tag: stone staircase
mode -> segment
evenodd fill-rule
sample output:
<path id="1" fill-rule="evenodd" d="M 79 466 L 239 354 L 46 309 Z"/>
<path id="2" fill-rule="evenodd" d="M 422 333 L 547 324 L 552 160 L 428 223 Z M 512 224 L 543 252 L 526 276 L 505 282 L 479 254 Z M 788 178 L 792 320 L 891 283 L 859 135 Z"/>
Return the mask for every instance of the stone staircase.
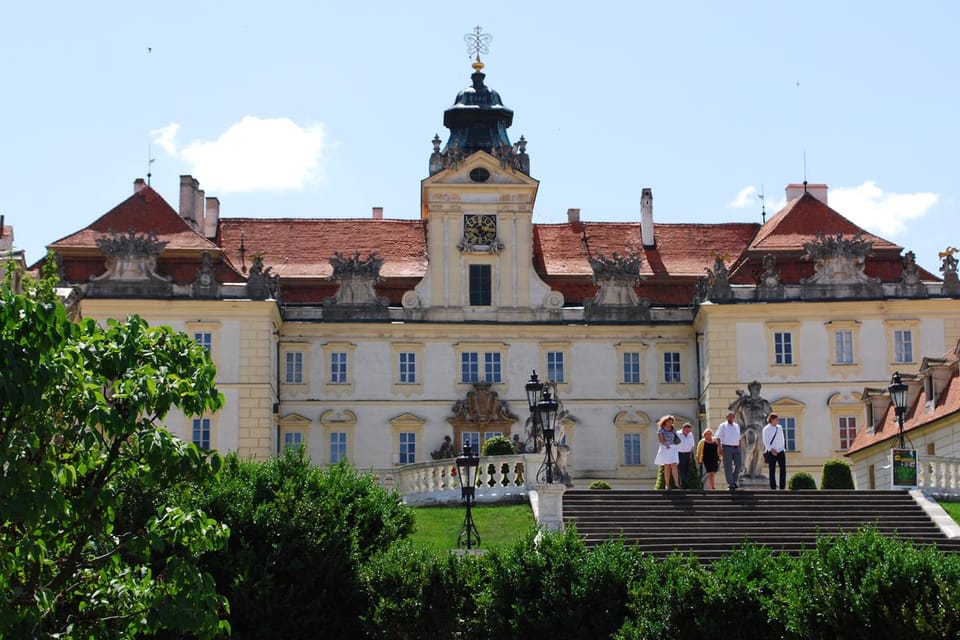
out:
<path id="1" fill-rule="evenodd" d="M 632 490 L 597 491 L 571 490 L 563 495 L 563 522 L 574 525 L 588 546 L 594 546 L 605 540 L 618 537 L 650 554 L 663 556 L 675 551 L 695 553 L 702 561 L 710 561 L 729 553 L 747 541 L 764 545 L 777 552 L 795 553 L 814 546 L 818 536 L 855 531 L 863 525 L 874 525 L 882 535 L 894 536 L 960 553 L 960 538 L 949 538 L 908 492 L 895 491 L 734 491 L 699 492 Z"/>

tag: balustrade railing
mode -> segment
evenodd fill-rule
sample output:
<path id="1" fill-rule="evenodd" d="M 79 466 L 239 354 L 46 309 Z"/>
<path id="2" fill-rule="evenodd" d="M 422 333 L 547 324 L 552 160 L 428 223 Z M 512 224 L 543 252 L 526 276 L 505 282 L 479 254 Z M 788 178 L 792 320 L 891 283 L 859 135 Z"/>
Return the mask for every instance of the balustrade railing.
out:
<path id="1" fill-rule="evenodd" d="M 389 478 L 381 478 L 382 483 L 395 489 L 402 494 L 407 504 L 419 504 L 451 502 L 458 502 L 461 497 L 455 458 L 440 460 L 433 460 L 403 466 L 394 470 Z M 475 487 L 475 502 L 492 502 L 506 499 L 510 496 L 522 497 L 535 483 L 534 475 L 541 456 L 537 454 L 518 454 L 514 455 L 480 457 L 480 462 L 476 472 Z M 532 466 L 534 474 L 528 473 Z"/>
<path id="2" fill-rule="evenodd" d="M 919 459 L 918 480 L 919 489 L 931 494 L 960 496 L 960 458 L 952 458 L 920 455 Z"/>

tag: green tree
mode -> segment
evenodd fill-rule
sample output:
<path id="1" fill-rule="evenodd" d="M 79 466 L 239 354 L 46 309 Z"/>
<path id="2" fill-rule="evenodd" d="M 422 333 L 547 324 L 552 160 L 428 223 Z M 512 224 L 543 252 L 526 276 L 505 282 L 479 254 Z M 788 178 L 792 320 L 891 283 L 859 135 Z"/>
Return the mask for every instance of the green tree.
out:
<path id="1" fill-rule="evenodd" d="M 219 480 L 185 492 L 183 497 L 230 527 L 229 548 L 206 554 L 200 563 L 213 575 L 220 591 L 231 603 L 231 626 L 234 638 L 356 638 L 359 621 L 368 606 L 359 570 L 375 553 L 413 532 L 413 511 L 401 503 L 399 494 L 383 489 L 371 474 L 362 474 L 343 462 L 325 470 L 312 465 L 301 447 L 288 450 L 283 456 L 261 462 L 243 461 L 232 454 L 226 458 Z"/>
<path id="2" fill-rule="evenodd" d="M 164 327 L 151 328 L 137 316 L 102 327 L 89 318 L 78 324 L 70 322 L 62 305 L 55 301 L 50 277 L 21 295 L 12 291 L 9 280 L 0 289 L 0 482 L 0 638 L 130 637 L 170 631 L 211 638 L 229 629 L 222 617 L 227 604 L 216 592 L 211 577 L 195 568 L 194 555 L 225 543 L 228 531 L 196 509 L 188 511 L 159 501 L 150 509 L 130 510 L 131 503 L 142 499 L 132 488 L 146 486 L 160 491 L 181 481 L 213 476 L 220 459 L 176 438 L 158 424 L 174 408 L 194 416 L 220 408 L 223 399 L 214 386 L 215 371 L 205 351 L 185 335 Z"/>

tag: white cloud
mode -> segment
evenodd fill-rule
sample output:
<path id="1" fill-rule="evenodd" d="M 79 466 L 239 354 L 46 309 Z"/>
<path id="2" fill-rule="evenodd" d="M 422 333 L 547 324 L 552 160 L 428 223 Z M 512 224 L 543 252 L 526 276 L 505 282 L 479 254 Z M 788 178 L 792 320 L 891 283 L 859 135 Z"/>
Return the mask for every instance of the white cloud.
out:
<path id="1" fill-rule="evenodd" d="M 754 199 L 757 193 L 756 187 L 752 186 L 748 186 L 740 190 L 736 198 L 728 204 L 729 207 L 736 208 L 745 208 L 757 204 L 756 200 Z"/>
<path id="2" fill-rule="evenodd" d="M 202 182 L 206 191 L 220 193 L 268 190 L 301 189 L 309 183 L 321 181 L 324 176 L 322 161 L 325 148 L 325 132 L 322 125 L 302 127 L 286 117 L 263 119 L 246 115 L 241 121 L 231 126 L 215 141 L 197 141 L 186 146 L 181 153 L 181 158 L 191 166 L 191 173 Z"/>
<path id="3" fill-rule="evenodd" d="M 179 124 L 175 123 L 171 123 L 164 127 L 156 129 L 150 131 L 152 142 L 158 144 L 164 151 L 170 155 L 177 156 L 177 148 L 175 139 L 179 129 Z"/>
<path id="4" fill-rule="evenodd" d="M 867 181 L 858 186 L 835 188 L 829 191 L 829 202 L 831 207 L 855 223 L 884 237 L 894 237 L 907 229 L 913 219 L 923 216 L 932 207 L 939 202 L 939 194 L 924 192 L 901 194 L 884 192 L 874 181 Z"/>
<path id="5" fill-rule="evenodd" d="M 176 140 L 180 124 L 173 123 L 150 132 L 153 141 L 169 154 L 180 159 L 188 165 L 188 171 L 200 181 L 206 191 L 221 193 L 273 190 L 302 189 L 308 184 L 324 180 L 323 155 L 328 146 L 325 142 L 325 131 L 322 125 L 300 126 L 288 118 L 261 118 L 245 116 L 212 141 L 192 141 L 179 150 Z"/>

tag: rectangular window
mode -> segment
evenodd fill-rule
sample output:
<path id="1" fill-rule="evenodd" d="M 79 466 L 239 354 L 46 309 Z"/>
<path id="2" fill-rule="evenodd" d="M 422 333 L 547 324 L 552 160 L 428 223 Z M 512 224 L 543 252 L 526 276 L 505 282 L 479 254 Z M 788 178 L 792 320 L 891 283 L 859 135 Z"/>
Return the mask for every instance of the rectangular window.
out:
<path id="1" fill-rule="evenodd" d="M 330 355 L 330 383 L 343 384 L 347 383 L 347 353 L 343 352 L 332 352 Z"/>
<path id="2" fill-rule="evenodd" d="M 895 363 L 913 363 L 912 330 L 894 330 Z"/>
<path id="3" fill-rule="evenodd" d="M 479 382 L 479 354 L 476 352 L 463 352 L 461 355 L 461 382 L 466 383 L 472 383 Z"/>
<path id="4" fill-rule="evenodd" d="M 195 332 L 194 337 L 195 341 L 206 349 L 209 353 L 212 349 L 212 334 L 209 332 Z"/>
<path id="5" fill-rule="evenodd" d="M 491 305 L 492 298 L 491 269 L 491 265 L 469 265 L 469 304 L 472 306 L 487 306 Z"/>
<path id="6" fill-rule="evenodd" d="M 624 450 L 624 465 L 638 465 L 642 464 L 641 451 L 641 442 L 639 433 L 625 433 L 623 442 Z"/>
<path id="7" fill-rule="evenodd" d="M 211 443 L 211 420 L 208 418 L 198 418 L 193 420 L 192 425 L 192 443 L 203 449 L 210 449 Z"/>
<path id="8" fill-rule="evenodd" d="M 399 383 L 414 384 L 417 382 L 416 367 L 416 352 L 402 352 L 398 354 L 399 356 Z"/>
<path id="9" fill-rule="evenodd" d="M 841 416 L 838 421 L 839 433 L 839 441 L 840 449 L 846 450 L 852 445 L 856 435 L 856 416 Z"/>
<path id="10" fill-rule="evenodd" d="M 492 438 L 498 437 L 502 437 L 504 433 L 500 432 L 486 431 L 488 432 L 484 432 L 484 441 L 490 440 Z"/>
<path id="11" fill-rule="evenodd" d="M 347 432 L 331 432 L 330 435 L 330 457 L 329 455 L 330 464 L 334 464 L 347 459 Z"/>
<path id="12" fill-rule="evenodd" d="M 412 432 L 401 432 L 399 435 L 399 464 L 413 464 L 416 460 L 416 434 Z"/>
<path id="13" fill-rule="evenodd" d="M 835 364 L 853 364 L 853 335 L 851 330 L 843 330 L 834 332 L 835 346 Z"/>
<path id="14" fill-rule="evenodd" d="M 501 383 L 501 354 L 498 352 L 488 352 L 484 354 L 484 381 L 490 383 Z"/>
<path id="15" fill-rule="evenodd" d="M 775 359 L 775 364 L 782 365 L 789 365 L 793 364 L 792 344 L 792 334 L 789 332 L 774 332 Z"/>
<path id="16" fill-rule="evenodd" d="M 302 432 L 296 431 L 288 431 L 284 433 L 284 446 L 285 450 L 297 448 L 303 445 L 303 436 Z"/>
<path id="17" fill-rule="evenodd" d="M 479 455 L 480 451 L 480 433 L 476 431 L 471 431 L 469 432 L 463 432 L 463 444 L 470 443 L 471 451 L 474 455 Z"/>
<path id="18" fill-rule="evenodd" d="M 547 369 L 547 379 L 559 383 L 565 382 L 564 373 L 564 360 L 562 351 L 551 351 L 546 353 Z"/>
<path id="19" fill-rule="evenodd" d="M 681 383 L 680 352 L 666 352 L 663 355 L 664 375 L 663 382 L 670 383 Z"/>
<path id="20" fill-rule="evenodd" d="M 298 351 L 296 352 L 287 352 L 285 355 L 285 382 L 288 384 L 303 384 L 303 353 Z"/>
<path id="21" fill-rule="evenodd" d="M 640 356 L 640 352 L 625 352 L 623 355 L 623 382 L 628 384 L 641 382 Z"/>
<path id="22" fill-rule="evenodd" d="M 783 430 L 787 451 L 796 451 L 796 418 L 794 417 L 781 416 L 779 423 Z"/>

